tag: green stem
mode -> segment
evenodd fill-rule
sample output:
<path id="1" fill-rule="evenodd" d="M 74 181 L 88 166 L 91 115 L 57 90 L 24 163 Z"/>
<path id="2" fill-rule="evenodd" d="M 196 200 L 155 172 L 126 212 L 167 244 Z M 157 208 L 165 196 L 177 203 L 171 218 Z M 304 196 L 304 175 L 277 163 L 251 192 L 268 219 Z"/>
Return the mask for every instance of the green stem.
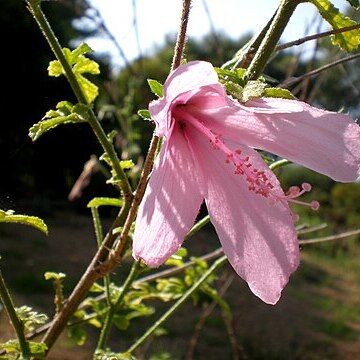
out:
<path id="1" fill-rule="evenodd" d="M 17 336 L 19 343 L 21 355 L 23 360 L 30 360 L 31 352 L 27 341 L 24 332 L 24 326 L 22 322 L 19 318 L 17 314 L 12 300 L 4 279 L 0 269 L 0 297 L 7 312 L 12 324 Z"/>
<path id="2" fill-rule="evenodd" d="M 125 281 L 120 293 L 115 303 L 111 304 L 104 323 L 102 329 L 97 347 L 97 349 L 104 349 L 107 343 L 112 325 L 114 317 L 122 302 L 127 292 L 138 274 L 140 267 L 141 262 L 140 261 L 135 261 L 126 280 Z"/>
<path id="3" fill-rule="evenodd" d="M 100 248 L 102 244 L 104 238 L 99 214 L 98 209 L 97 207 L 96 207 L 91 208 L 91 209 L 94 225 L 95 233 L 97 241 L 98 248 Z M 108 306 L 112 305 L 111 304 L 110 283 L 110 279 L 109 275 L 105 275 L 104 278 L 104 284 L 107 301 Z"/>
<path id="4" fill-rule="evenodd" d="M 290 164 L 292 163 L 292 162 L 286 159 L 283 159 L 279 160 L 269 165 L 270 170 L 274 171 L 274 170 Z"/>
<path id="5" fill-rule="evenodd" d="M 260 76 L 264 69 L 278 42 L 284 30 L 297 6 L 303 0 L 281 0 L 281 2 L 271 25 L 268 30 L 258 50 L 248 68 L 246 74 L 249 79 L 256 79 Z"/>
<path id="6" fill-rule="evenodd" d="M 186 239 L 190 237 L 200 230 L 202 228 L 207 224 L 210 222 L 210 217 L 211 216 L 207 215 L 206 216 L 197 222 L 190 230 L 187 234 L 185 238 Z"/>
<path id="7" fill-rule="evenodd" d="M 68 81 L 79 103 L 88 104 L 86 97 L 81 87 L 78 82 L 72 69 L 65 56 L 60 44 L 47 19 L 41 9 L 39 1 L 29 0 L 27 1 L 29 10 L 35 19 L 54 54 L 61 65 Z M 88 121 L 104 150 L 108 155 L 116 174 L 120 181 L 120 186 L 124 194 L 125 199 L 130 201 L 132 198 L 132 193 L 131 188 L 125 173 L 120 165 L 120 161 L 112 143 L 108 139 L 93 110 L 89 109 L 88 114 L 89 116 Z"/>
<path id="8" fill-rule="evenodd" d="M 203 283 L 211 275 L 227 261 L 226 255 L 213 262 L 213 264 L 201 277 L 170 309 L 157 321 L 147 330 L 145 334 L 132 345 L 126 352 L 131 353 L 137 349 L 141 345 L 153 334 L 155 330 L 171 317 L 188 299 Z"/>

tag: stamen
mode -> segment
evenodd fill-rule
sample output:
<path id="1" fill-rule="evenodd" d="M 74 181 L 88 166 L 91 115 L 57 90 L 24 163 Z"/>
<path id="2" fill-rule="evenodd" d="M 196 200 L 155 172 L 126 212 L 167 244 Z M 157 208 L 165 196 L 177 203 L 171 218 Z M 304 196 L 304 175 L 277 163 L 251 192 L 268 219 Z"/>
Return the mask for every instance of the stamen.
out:
<path id="1" fill-rule="evenodd" d="M 295 199 L 299 197 L 302 195 L 307 192 L 310 192 L 312 187 L 309 183 L 304 183 L 303 182 L 302 187 L 301 191 L 300 188 L 296 186 L 291 186 L 283 199 L 289 202 L 297 204 L 311 207 L 314 210 L 318 210 L 320 206 L 319 202 L 315 200 L 311 201 L 310 203 L 302 201 L 297 200 Z"/>
<path id="2" fill-rule="evenodd" d="M 232 164 L 234 167 L 234 174 L 244 176 L 248 184 L 248 190 L 264 197 L 268 198 L 269 204 L 274 204 L 279 201 L 287 204 L 289 202 L 310 207 L 314 210 L 318 210 L 320 205 L 318 201 L 311 201 L 310 203 L 298 200 L 299 197 L 306 193 L 311 191 L 311 185 L 308 183 L 303 183 L 301 189 L 297 186 L 290 187 L 286 194 L 282 196 L 277 194 L 273 191 L 274 185 L 270 183 L 266 173 L 255 168 L 254 168 L 249 156 L 242 157 L 242 150 L 238 149 L 234 150 L 229 149 L 221 139 L 222 135 L 214 133 L 200 121 L 188 113 L 180 118 L 184 119 L 192 125 L 204 135 L 208 138 L 211 145 L 214 150 L 221 150 L 225 156 L 224 164 Z M 298 221 L 298 215 L 292 212 L 290 213 L 294 221 Z"/>
<path id="3" fill-rule="evenodd" d="M 249 184 L 248 189 L 256 193 L 265 197 L 269 196 L 273 186 L 269 181 L 265 173 L 253 167 L 249 156 L 242 157 L 242 149 L 237 149 L 233 151 L 227 147 L 221 138 L 223 135 L 215 133 L 208 128 L 200 121 L 192 116 L 188 112 L 185 116 L 180 117 L 184 118 L 208 138 L 214 150 L 221 150 L 225 156 L 224 164 L 232 164 L 234 167 L 234 174 L 243 175 Z"/>

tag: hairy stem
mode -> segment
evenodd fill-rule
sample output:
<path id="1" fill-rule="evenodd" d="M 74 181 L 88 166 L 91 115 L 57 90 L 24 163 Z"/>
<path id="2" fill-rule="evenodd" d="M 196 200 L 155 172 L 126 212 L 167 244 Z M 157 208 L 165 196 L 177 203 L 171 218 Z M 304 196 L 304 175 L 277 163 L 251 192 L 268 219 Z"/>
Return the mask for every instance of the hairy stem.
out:
<path id="1" fill-rule="evenodd" d="M 281 2 L 271 25 L 268 30 L 260 46 L 248 68 L 246 73 L 249 79 L 256 79 L 260 76 L 264 69 L 278 42 L 284 30 L 297 6 L 303 0 L 281 0 Z"/>
<path id="2" fill-rule="evenodd" d="M 213 263 L 213 264 L 200 278 L 168 311 L 157 321 L 146 331 L 144 335 L 139 338 L 126 352 L 132 353 L 141 345 L 153 334 L 155 330 L 171 317 L 188 299 L 207 279 L 211 275 L 224 264 L 227 260 L 227 256 L 223 256 Z"/>
<path id="3" fill-rule="evenodd" d="M 188 25 L 189 16 L 191 5 L 191 0 L 183 0 L 183 4 L 182 11 L 180 27 L 177 38 L 171 70 L 173 70 L 177 68 L 181 63 L 182 58 L 186 42 L 187 25 Z"/>
<path id="4" fill-rule="evenodd" d="M 7 312 L 17 336 L 19 342 L 20 352 L 23 360 L 27 360 L 30 359 L 31 354 L 29 346 L 24 333 L 24 327 L 22 322 L 19 318 L 17 314 L 12 300 L 4 279 L 0 269 L 0 297 L 3 304 Z"/>

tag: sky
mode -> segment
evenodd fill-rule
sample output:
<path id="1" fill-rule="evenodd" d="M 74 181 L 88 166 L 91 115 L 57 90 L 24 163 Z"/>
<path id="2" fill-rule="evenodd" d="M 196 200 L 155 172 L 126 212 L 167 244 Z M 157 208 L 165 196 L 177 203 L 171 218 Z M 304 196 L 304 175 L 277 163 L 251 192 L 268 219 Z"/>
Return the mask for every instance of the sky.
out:
<path id="1" fill-rule="evenodd" d="M 119 44 L 124 53 L 126 58 L 130 61 L 138 56 L 151 54 L 155 46 L 160 46 L 163 42 L 166 34 L 176 34 L 178 29 L 182 0 L 88 0 L 92 5 L 99 11 L 108 28 Z M 246 33 L 259 31 L 267 22 L 279 4 L 279 0 L 193 0 L 188 28 L 188 36 L 199 38 L 211 32 L 211 25 L 217 32 L 222 32 L 235 39 L 239 38 Z M 287 41 L 295 40 L 305 35 L 306 29 L 311 26 L 308 34 L 316 33 L 319 22 L 315 16 L 317 12 L 313 4 L 303 3 L 297 7 L 283 35 L 282 40 Z M 108 52 L 112 57 L 115 68 L 125 65 L 123 59 L 111 41 L 104 39 L 89 39 L 88 42 L 94 51 Z M 342 10 L 347 6 L 347 0 L 332 0 L 333 5 Z M 322 31 L 330 30 L 327 24 L 323 22 Z"/>

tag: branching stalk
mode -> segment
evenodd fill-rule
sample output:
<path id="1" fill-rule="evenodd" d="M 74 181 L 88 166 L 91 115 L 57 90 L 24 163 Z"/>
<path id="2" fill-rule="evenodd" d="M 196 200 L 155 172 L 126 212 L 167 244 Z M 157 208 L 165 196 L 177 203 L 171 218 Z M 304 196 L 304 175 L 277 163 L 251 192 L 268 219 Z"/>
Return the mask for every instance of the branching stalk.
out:
<path id="1" fill-rule="evenodd" d="M 152 168 L 157 146 L 160 138 L 154 134 L 151 142 L 149 151 L 145 161 L 144 168 L 134 197 L 128 197 L 123 208 L 107 234 L 101 247 L 94 257 L 60 313 L 55 317 L 43 340 L 49 349 L 51 348 L 66 326 L 69 319 L 76 310 L 81 302 L 85 297 L 90 288 L 95 281 L 107 274 L 118 265 L 128 246 L 128 235 L 132 224 L 135 219 L 137 211 L 145 191 L 148 177 Z M 184 0 L 184 5 L 185 10 L 181 19 L 181 29 L 182 35 L 177 38 L 185 40 L 188 18 L 191 0 Z M 174 57 L 173 68 L 180 64 L 182 54 L 184 50 L 185 43 L 184 41 L 179 44 L 177 43 Z M 109 252 L 118 236 L 111 231 L 117 227 L 123 227 L 122 232 L 115 248 Z M 35 1 L 27 0 L 31 9 L 32 7 L 31 3 Z M 38 9 L 37 5 L 34 11 Z M 111 147 L 113 144 L 108 143 Z"/>
<path id="2" fill-rule="evenodd" d="M 144 335 L 133 344 L 127 351 L 129 353 L 133 352 L 140 346 L 153 334 L 155 330 L 171 317 L 188 299 L 207 279 L 211 275 L 223 265 L 224 265 L 227 260 L 227 256 L 223 256 L 213 263 L 213 264 L 200 278 L 168 311 L 157 321 L 146 331 Z"/>

